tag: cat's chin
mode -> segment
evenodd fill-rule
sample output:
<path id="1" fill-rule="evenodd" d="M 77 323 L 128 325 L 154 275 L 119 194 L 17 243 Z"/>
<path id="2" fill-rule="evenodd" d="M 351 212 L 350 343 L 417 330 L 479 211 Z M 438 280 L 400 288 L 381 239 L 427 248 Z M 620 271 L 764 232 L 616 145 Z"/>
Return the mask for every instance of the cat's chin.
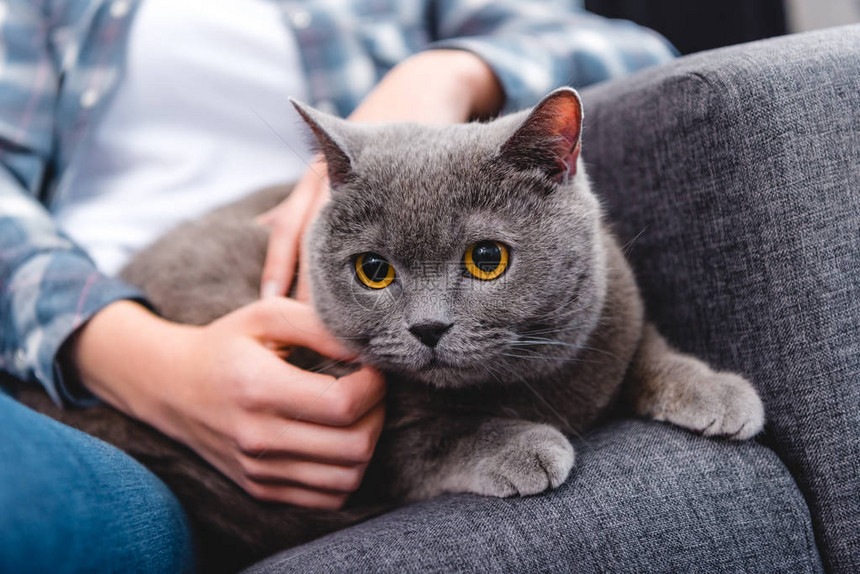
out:
<path id="1" fill-rule="evenodd" d="M 371 349 L 365 348 L 361 354 L 361 361 L 371 365 L 386 373 L 425 384 L 429 386 L 441 389 L 452 389 L 472 387 L 487 383 L 497 382 L 498 378 L 483 364 L 474 364 L 468 361 L 463 361 L 444 352 L 426 350 L 409 355 L 404 354 L 394 360 L 391 356 L 379 356 Z"/>
<path id="2" fill-rule="evenodd" d="M 492 381 L 492 376 L 487 370 L 466 365 L 461 365 L 448 362 L 441 358 L 434 356 L 419 368 L 403 370 L 401 374 L 430 386 L 442 389 L 453 389 L 471 387 Z"/>

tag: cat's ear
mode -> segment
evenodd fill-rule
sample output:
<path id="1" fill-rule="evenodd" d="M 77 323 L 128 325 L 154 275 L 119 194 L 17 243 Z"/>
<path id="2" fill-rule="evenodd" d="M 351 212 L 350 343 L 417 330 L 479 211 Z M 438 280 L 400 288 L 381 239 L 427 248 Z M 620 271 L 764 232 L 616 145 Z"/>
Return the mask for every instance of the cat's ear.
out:
<path id="1" fill-rule="evenodd" d="M 501 158 L 518 169 L 527 170 L 536 168 L 542 170 L 550 178 L 556 181 L 562 181 L 576 174 L 578 157 L 580 153 L 582 116 L 582 107 L 580 98 L 575 90 L 565 87 L 553 91 L 537 104 L 501 147 L 500 152 Z"/>
<path id="2" fill-rule="evenodd" d="M 349 137 L 348 122 L 342 119 L 319 111 L 307 105 L 290 98 L 291 103 L 311 130 L 317 143 L 316 150 L 322 153 L 326 160 L 330 182 L 334 188 L 345 182 L 352 172 L 353 164 L 353 159 L 349 150 L 352 137 Z"/>

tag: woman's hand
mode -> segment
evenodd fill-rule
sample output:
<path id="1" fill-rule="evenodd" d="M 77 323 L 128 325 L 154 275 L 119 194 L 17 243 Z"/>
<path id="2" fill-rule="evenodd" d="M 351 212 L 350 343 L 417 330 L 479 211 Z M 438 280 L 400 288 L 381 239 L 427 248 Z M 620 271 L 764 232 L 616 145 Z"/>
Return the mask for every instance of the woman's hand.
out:
<path id="1" fill-rule="evenodd" d="M 82 381 L 91 391 L 124 412 L 146 422 L 179 441 L 185 443 L 249 493 L 258 499 L 322 508 L 339 508 L 359 485 L 384 423 L 384 378 L 368 366 L 340 379 L 301 370 L 285 362 L 274 349 L 298 344 L 335 359 L 349 360 L 355 357 L 327 333 L 309 306 L 291 299 L 271 298 L 250 304 L 204 327 L 183 326 L 162 320 L 139 305 L 126 301 L 114 303 L 95 315 L 80 331 L 69 349 Z"/>
<path id="2" fill-rule="evenodd" d="M 270 234 L 261 282 L 261 295 L 263 299 L 285 295 L 292 281 L 298 262 L 299 252 L 302 248 L 302 239 L 308 227 L 329 197 L 328 175 L 325 161 L 317 156 L 287 199 L 258 218 L 257 222 L 270 228 Z M 299 301 L 306 302 L 310 299 L 309 279 L 303 266 L 297 281 L 294 297 Z"/>
<path id="3" fill-rule="evenodd" d="M 368 123 L 398 121 L 409 121 L 423 123 L 459 123 L 475 116 L 489 116 L 499 112 L 503 102 L 503 91 L 493 72 L 480 58 L 466 51 L 450 50 L 435 50 L 416 54 L 392 69 L 349 117 L 351 121 Z M 260 223 L 272 227 L 261 283 L 263 297 L 285 295 L 292 281 L 301 245 L 301 237 L 329 196 L 327 170 L 324 160 L 318 157 L 297 185 L 289 198 L 259 218 Z M 307 302 L 310 293 L 305 266 L 301 266 L 296 288 L 296 298 Z"/>

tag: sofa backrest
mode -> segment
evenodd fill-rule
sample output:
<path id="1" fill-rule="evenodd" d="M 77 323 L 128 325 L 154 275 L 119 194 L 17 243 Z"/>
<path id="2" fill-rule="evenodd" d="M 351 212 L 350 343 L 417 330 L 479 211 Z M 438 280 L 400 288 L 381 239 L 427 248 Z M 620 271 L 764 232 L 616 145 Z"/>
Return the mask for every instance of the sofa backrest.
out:
<path id="1" fill-rule="evenodd" d="M 652 319 L 676 346 L 710 361 L 716 367 L 742 372 L 755 383 L 765 400 L 768 423 L 761 441 L 776 451 L 795 477 L 809 504 L 823 560 L 830 571 L 860 572 L 860 25 L 753 43 L 682 58 L 673 64 L 585 91 L 583 156 L 615 227 L 627 246 Z"/>

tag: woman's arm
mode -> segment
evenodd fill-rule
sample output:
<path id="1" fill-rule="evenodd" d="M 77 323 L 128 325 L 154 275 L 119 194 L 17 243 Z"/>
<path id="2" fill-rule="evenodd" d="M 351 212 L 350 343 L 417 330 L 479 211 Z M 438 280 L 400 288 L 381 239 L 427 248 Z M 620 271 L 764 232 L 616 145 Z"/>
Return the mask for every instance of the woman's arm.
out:
<path id="1" fill-rule="evenodd" d="M 340 379 L 301 370 L 283 361 L 272 349 L 296 344 L 344 361 L 352 356 L 324 330 L 310 307 L 290 299 L 274 298 L 248 305 L 204 327 L 179 325 L 160 319 L 135 302 L 116 302 L 95 315 L 71 342 L 67 351 L 71 363 L 88 389 L 122 411 L 149 424 L 190 447 L 252 495 L 265 500 L 328 508 L 338 508 L 359 484 L 382 428 L 384 417 L 384 381 L 379 373 L 366 367 Z"/>
<path id="2" fill-rule="evenodd" d="M 126 284 L 99 274 L 88 256 L 58 230 L 45 209 L 34 197 L 40 189 L 50 162 L 58 86 L 58 74 L 48 50 L 48 26 L 41 4 L 18 0 L 5 3 L 4 17 L 0 19 L 0 115 L 0 368 L 24 380 L 37 379 L 56 402 L 85 404 L 94 400 L 92 395 L 62 379 L 56 360 L 59 349 L 77 327 L 104 306 L 116 300 L 141 297 L 140 293 Z"/>
<path id="3" fill-rule="evenodd" d="M 677 50 L 664 38 L 655 32 L 628 21 L 605 18 L 586 12 L 576 0 L 499 0 L 491 2 L 475 2 L 467 0 L 430 0 L 429 30 L 433 41 L 424 49 L 459 49 L 474 53 L 490 66 L 498 79 L 505 94 L 504 109 L 505 113 L 531 107 L 551 90 L 564 85 L 580 88 L 602 81 L 627 75 L 641 69 L 670 61 L 677 55 Z"/>
<path id="4" fill-rule="evenodd" d="M 85 405 L 96 401 L 95 395 L 190 446 L 250 493 L 261 498 L 313 506 L 338 507 L 358 485 L 383 423 L 384 382 L 379 374 L 367 368 L 339 380 L 302 371 L 286 364 L 267 343 L 298 343 L 341 358 L 345 352 L 320 327 L 309 308 L 293 301 L 275 300 L 246 307 L 206 327 L 187 327 L 164 321 L 133 300 L 144 301 L 139 290 L 100 273 L 88 256 L 57 229 L 44 207 L 34 199 L 50 162 L 58 78 L 48 51 L 47 29 L 40 3 L 8 1 L 5 18 L 0 19 L 0 56 L 15 63 L 15 75 L 0 69 L 0 231 L 0 368 L 22 379 L 38 379 L 57 403 Z"/>

